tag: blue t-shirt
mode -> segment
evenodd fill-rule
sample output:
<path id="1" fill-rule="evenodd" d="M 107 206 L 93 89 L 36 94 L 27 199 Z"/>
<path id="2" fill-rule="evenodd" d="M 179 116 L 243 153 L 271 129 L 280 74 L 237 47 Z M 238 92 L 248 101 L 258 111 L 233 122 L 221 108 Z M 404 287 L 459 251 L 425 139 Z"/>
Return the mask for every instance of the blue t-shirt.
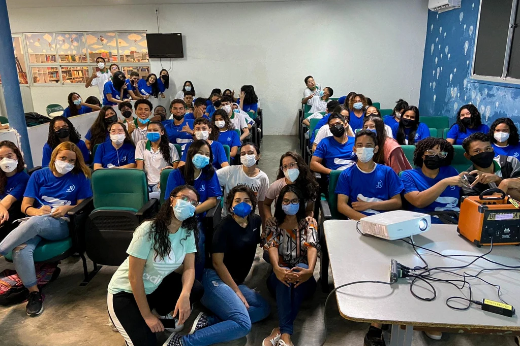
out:
<path id="1" fill-rule="evenodd" d="M 352 151 L 355 143 L 355 137 L 348 137 L 348 141 L 344 144 L 341 144 L 334 139 L 334 137 L 326 137 L 319 143 L 316 150 L 312 155 L 322 159 L 322 165 L 332 170 L 342 170 L 356 163 L 357 158 Z"/>
<path id="2" fill-rule="evenodd" d="M 78 110 L 78 114 L 76 115 L 79 115 L 87 113 L 92 112 L 92 108 L 91 108 L 87 106 L 80 106 L 82 107 Z M 71 116 L 70 106 L 66 108 L 65 107 L 63 114 L 63 116 L 67 118 Z"/>
<path id="3" fill-rule="evenodd" d="M 52 152 L 52 149 L 48 143 L 46 143 L 43 148 L 42 161 L 41 167 L 45 167 L 49 165 L 49 164 Z M 83 160 L 84 158 L 85 163 L 90 163 L 90 153 L 85 144 L 83 140 L 78 140 L 80 141 L 76 144 L 80 150 L 83 155 Z"/>
<path id="4" fill-rule="evenodd" d="M 145 79 L 140 79 L 138 83 L 138 88 L 139 92 L 143 95 L 152 95 L 152 86 L 147 85 L 147 83 Z M 161 92 L 160 90 L 160 86 L 159 88 L 159 92 Z"/>
<path id="5" fill-rule="evenodd" d="M 184 118 L 183 122 L 179 125 L 174 125 L 174 120 L 166 120 L 162 122 L 165 128 L 167 135 L 171 144 L 179 144 L 184 152 L 185 145 L 188 143 L 192 143 L 193 139 L 192 135 L 186 132 L 180 131 L 187 123 L 192 130 L 194 127 L 193 120 L 189 120 Z"/>
<path id="6" fill-rule="evenodd" d="M 338 101 L 341 105 L 344 104 L 347 97 L 348 96 L 343 96 L 339 98 Z"/>
<path id="7" fill-rule="evenodd" d="M 127 79 L 126 78 L 125 83 L 127 86 L 127 91 L 133 91 L 135 89 L 130 80 L 131 79 Z"/>
<path id="8" fill-rule="evenodd" d="M 228 130 L 219 133 L 218 142 L 219 142 L 223 145 L 227 145 L 231 148 L 235 146 L 239 147 L 241 144 L 240 138 L 238 134 L 235 130 Z"/>
<path id="9" fill-rule="evenodd" d="M 11 177 L 7 177 L 7 183 L 4 189 L 4 193 L 0 195 L 0 200 L 4 198 L 8 195 L 13 196 L 17 201 L 21 201 L 29 179 L 29 175 L 24 171 L 17 173 Z"/>
<path id="10" fill-rule="evenodd" d="M 430 137 L 430 131 L 426 124 L 422 123 L 419 123 L 419 125 L 416 131 L 414 145 L 415 145 L 421 140 L 425 138 Z M 400 124 L 396 122 L 397 125 L 394 125 L 394 127 L 392 127 L 393 138 L 397 139 L 397 134 L 399 125 Z M 409 141 L 409 134 L 412 130 L 409 128 L 405 128 L 405 139 Z"/>
<path id="11" fill-rule="evenodd" d="M 213 156 L 213 165 L 216 169 L 220 169 L 221 168 L 221 164 L 225 162 L 228 162 L 224 147 L 223 146 L 220 142 L 216 141 L 212 141 L 211 145 L 211 149 Z M 191 143 L 186 144 L 186 145 L 182 155 L 181 161 L 186 162 L 188 149 L 191 144 Z"/>
<path id="12" fill-rule="evenodd" d="M 245 104 L 241 105 L 244 112 L 254 111 L 256 113 L 258 110 L 258 103 L 255 103 L 251 104 Z M 236 102 L 238 104 L 240 104 L 240 98 L 238 98 Z"/>
<path id="13" fill-rule="evenodd" d="M 33 198 L 38 202 L 37 206 L 42 204 L 56 207 L 66 205 L 76 205 L 78 200 L 86 199 L 92 196 L 90 180 L 82 173 L 77 174 L 70 172 L 61 177 L 56 177 L 48 167 L 35 171 L 30 177 L 23 197 Z"/>
<path id="14" fill-rule="evenodd" d="M 520 160 L 520 143 L 516 145 L 509 145 L 506 147 L 500 147 L 493 143 L 492 144 L 495 154 L 495 156 L 501 155 L 514 157 Z"/>
<path id="15" fill-rule="evenodd" d="M 85 139 L 91 141 L 92 138 L 91 129 L 89 129 L 86 134 L 85 137 Z M 110 141 L 110 136 L 108 132 L 107 132 L 105 141 Z"/>
<path id="16" fill-rule="evenodd" d="M 373 202 L 378 201 L 385 201 L 390 199 L 394 196 L 400 194 L 403 189 L 403 184 L 395 172 L 388 166 L 377 164 L 371 173 L 362 172 L 357 165 L 353 165 L 341 173 L 339 177 L 335 192 L 337 194 L 342 194 L 348 196 L 348 205 L 351 206 L 353 202 L 360 200 Z M 366 215 L 371 215 L 379 213 L 381 211 L 369 210 L 371 209 L 360 212 Z"/>
<path id="17" fill-rule="evenodd" d="M 212 118 L 213 115 L 216 110 L 213 104 L 210 104 L 206 109 L 206 113 L 208 113 L 210 118 Z"/>
<path id="18" fill-rule="evenodd" d="M 135 147 L 131 144 L 126 142 L 118 149 L 115 148 L 110 141 L 106 141 L 97 148 L 94 159 L 94 164 L 101 164 L 103 168 L 107 168 L 108 163 L 118 167 L 130 164 L 135 163 Z"/>
<path id="19" fill-rule="evenodd" d="M 330 113 L 327 113 L 319 120 L 315 128 L 314 127 L 314 131 L 311 135 L 310 133 L 310 143 L 314 143 L 315 137 L 318 132 L 321 128 L 323 126 L 328 124 L 328 120 L 330 116 Z"/>
<path id="20" fill-rule="evenodd" d="M 398 126 L 399 124 L 399 123 L 395 118 L 393 115 L 387 115 L 383 117 L 384 124 L 385 124 L 391 127 L 393 132 L 394 132 L 394 126 Z M 394 139 L 395 137 L 395 135 L 396 131 L 394 134 Z"/>
<path id="21" fill-rule="evenodd" d="M 194 122 L 195 118 L 194 114 L 190 112 L 191 113 L 186 113 L 184 116 L 184 118 L 188 120 L 193 120 Z"/>
<path id="22" fill-rule="evenodd" d="M 477 132 L 481 132 L 486 134 L 489 132 L 489 128 L 487 125 L 483 124 L 477 128 L 475 129 L 470 128 L 466 128 L 466 133 L 464 133 L 460 132 L 458 124 L 454 124 L 449 130 L 447 135 L 447 139 L 453 139 L 455 140 L 454 144 L 457 145 L 461 145 L 464 139 L 472 134 Z"/>
<path id="23" fill-rule="evenodd" d="M 352 129 L 352 130 L 355 134 L 356 130 L 364 128 L 363 127 L 364 120 L 365 116 L 365 113 L 359 118 L 355 115 L 353 111 L 351 111 L 349 115 L 350 119 L 349 120 L 349 124 Z"/>
<path id="24" fill-rule="evenodd" d="M 115 89 L 113 82 L 110 80 L 104 84 L 103 93 L 103 102 L 102 102 L 104 106 L 109 105 L 116 105 L 116 103 L 113 103 L 107 100 L 107 94 L 111 94 L 113 98 L 118 100 L 127 99 L 130 97 L 128 93 L 128 90 L 124 90 L 124 93 L 123 98 L 121 98 L 120 91 Z"/>

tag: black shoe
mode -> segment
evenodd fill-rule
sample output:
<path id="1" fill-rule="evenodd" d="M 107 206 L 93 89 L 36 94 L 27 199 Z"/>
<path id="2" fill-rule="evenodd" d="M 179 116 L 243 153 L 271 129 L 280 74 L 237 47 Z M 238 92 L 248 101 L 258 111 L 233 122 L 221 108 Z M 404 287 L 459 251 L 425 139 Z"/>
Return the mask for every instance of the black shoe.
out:
<path id="1" fill-rule="evenodd" d="M 37 291 L 29 293 L 28 302 L 26 308 L 26 312 L 28 316 L 34 317 L 40 315 L 43 311 L 43 298 L 42 294 L 38 291 Z"/>
<path id="2" fill-rule="evenodd" d="M 200 312 L 194 321 L 192 328 L 189 334 L 192 334 L 196 332 L 196 331 L 209 326 L 209 321 L 208 317 L 205 313 L 201 312 Z"/>
<path id="3" fill-rule="evenodd" d="M 382 334 L 382 330 L 378 328 L 371 326 L 370 327 L 364 339 L 364 346 L 384 346 L 386 345 Z"/>

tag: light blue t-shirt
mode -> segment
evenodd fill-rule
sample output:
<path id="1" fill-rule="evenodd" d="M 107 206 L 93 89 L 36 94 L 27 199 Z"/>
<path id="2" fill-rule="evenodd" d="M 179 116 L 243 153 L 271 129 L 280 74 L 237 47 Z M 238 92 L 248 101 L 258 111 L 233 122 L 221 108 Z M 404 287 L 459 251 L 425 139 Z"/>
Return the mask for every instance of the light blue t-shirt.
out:
<path id="1" fill-rule="evenodd" d="M 489 128 L 486 124 L 481 124 L 479 127 L 474 129 L 467 127 L 465 133 L 461 132 L 460 132 L 458 124 L 454 124 L 449 130 L 447 135 L 447 139 L 453 139 L 455 140 L 454 144 L 457 145 L 462 145 L 463 140 L 467 137 L 474 133 L 481 132 L 487 134 L 489 133 Z"/>
<path id="2" fill-rule="evenodd" d="M 213 161 L 212 163 L 215 168 L 216 169 L 220 169 L 223 162 L 228 162 L 227 157 L 225 150 L 223 146 L 220 142 L 216 141 L 212 141 L 211 145 L 211 149 L 213 156 Z M 186 162 L 187 156 L 187 152 L 191 143 L 187 143 L 182 155 L 181 161 Z"/>
<path id="3" fill-rule="evenodd" d="M 149 237 L 153 226 L 153 221 L 145 221 L 134 231 L 132 240 L 127 250 L 128 255 L 144 260 L 146 260 L 143 273 L 143 281 L 146 296 L 153 293 L 161 283 L 164 278 L 180 267 L 183 263 L 186 254 L 194 253 L 197 251 L 193 232 L 187 230 L 181 227 L 176 233 L 168 235 L 171 246 L 171 250 L 168 255 L 163 258 L 155 254 L 153 237 Z M 125 292 L 132 293 L 132 288 L 129 279 L 129 258 L 127 258 L 114 274 L 109 284 L 108 289 L 109 293 L 114 294 L 121 292 Z"/>
<path id="4" fill-rule="evenodd" d="M 315 152 L 312 155 L 322 159 L 322 165 L 332 170 L 342 170 L 347 168 L 356 163 L 357 158 L 353 152 L 353 148 L 355 143 L 355 137 L 348 137 L 348 141 L 343 145 L 338 142 L 332 137 L 327 137 L 320 141 Z"/>
<path id="5" fill-rule="evenodd" d="M 509 145 L 505 147 L 500 147 L 498 146 L 494 143 L 492 143 L 493 148 L 495 153 L 495 156 L 501 155 L 514 157 L 520 160 L 520 143 L 516 145 Z"/>
<path id="6" fill-rule="evenodd" d="M 101 164 L 103 168 L 107 168 L 108 164 L 111 164 L 117 167 L 124 166 L 130 164 L 135 163 L 135 148 L 132 144 L 125 142 L 118 150 L 113 146 L 111 141 L 106 141 L 99 146 L 96 151 L 94 160 L 93 164 Z"/>

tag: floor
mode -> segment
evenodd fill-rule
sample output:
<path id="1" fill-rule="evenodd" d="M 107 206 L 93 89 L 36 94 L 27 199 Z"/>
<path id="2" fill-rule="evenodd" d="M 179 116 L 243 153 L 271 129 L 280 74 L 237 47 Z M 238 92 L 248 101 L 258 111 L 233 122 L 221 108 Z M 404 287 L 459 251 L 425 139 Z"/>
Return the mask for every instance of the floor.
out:
<path id="1" fill-rule="evenodd" d="M 123 346 L 124 342 L 121 336 L 109 328 L 106 307 L 106 287 L 116 267 L 103 267 L 86 287 L 78 286 L 83 279 L 81 261 L 78 257 L 71 257 L 60 265 L 62 272 L 57 281 L 51 283 L 44 289 L 45 299 L 45 311 L 40 317 L 28 318 L 25 313 L 25 303 L 7 308 L 0 308 L 0 344 L 14 346 L 20 345 L 43 346 L 80 346 L 87 345 L 106 346 L 110 345 Z M 295 334 L 293 338 L 295 345 L 308 346 L 321 346 L 324 338 L 324 303 L 327 296 L 318 290 L 312 301 L 304 302 L 295 324 Z M 273 312 L 268 320 L 255 324 L 251 332 L 247 337 L 228 344 L 234 346 L 260 346 L 263 338 L 269 334 L 277 322 L 275 302 L 268 294 L 265 282 L 270 266 L 262 260 L 259 252 L 247 281 L 250 287 L 256 287 L 272 304 Z M 369 325 L 347 321 L 340 317 L 334 299 L 331 299 L 327 308 L 328 333 L 325 345 L 363 345 L 363 337 Z M 414 332 L 413 345 L 452 346 L 480 345 L 493 346 L 515 346 L 512 336 L 444 334 L 442 341 L 432 341 L 418 331 Z M 286 150 L 298 148 L 297 137 L 285 136 L 264 136 L 260 164 L 260 168 L 268 174 L 270 181 L 274 181 L 280 157 Z M 12 264 L 0 259 L 0 271 L 9 268 L 14 268 Z M 191 326 L 195 313 L 188 320 L 187 325 Z M 159 341 L 164 341 L 167 335 L 158 336 Z"/>

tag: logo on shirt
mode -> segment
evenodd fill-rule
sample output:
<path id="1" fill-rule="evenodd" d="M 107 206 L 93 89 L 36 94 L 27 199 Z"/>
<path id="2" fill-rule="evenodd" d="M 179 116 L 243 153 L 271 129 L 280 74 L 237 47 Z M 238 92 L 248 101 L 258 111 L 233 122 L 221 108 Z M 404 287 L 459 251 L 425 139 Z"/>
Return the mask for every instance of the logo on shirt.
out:
<path id="1" fill-rule="evenodd" d="M 514 157 L 518 159 L 519 155 L 518 151 L 517 153 L 516 151 L 513 155 Z"/>
<path id="2" fill-rule="evenodd" d="M 75 185 L 71 185 L 66 191 L 67 193 L 71 193 L 71 192 L 75 191 Z"/>
<path id="3" fill-rule="evenodd" d="M 8 189 L 6 192 L 8 195 L 14 188 L 15 187 Z"/>
<path id="4" fill-rule="evenodd" d="M 378 189 L 383 187 L 383 181 L 381 180 L 379 180 L 376 185 L 376 189 L 377 187 Z"/>
<path id="5" fill-rule="evenodd" d="M 230 136 L 229 138 L 228 136 L 227 141 L 230 142 L 231 140 Z"/>
<path id="6" fill-rule="evenodd" d="M 205 185 L 202 185 L 199 190 L 201 192 L 205 192 Z"/>

